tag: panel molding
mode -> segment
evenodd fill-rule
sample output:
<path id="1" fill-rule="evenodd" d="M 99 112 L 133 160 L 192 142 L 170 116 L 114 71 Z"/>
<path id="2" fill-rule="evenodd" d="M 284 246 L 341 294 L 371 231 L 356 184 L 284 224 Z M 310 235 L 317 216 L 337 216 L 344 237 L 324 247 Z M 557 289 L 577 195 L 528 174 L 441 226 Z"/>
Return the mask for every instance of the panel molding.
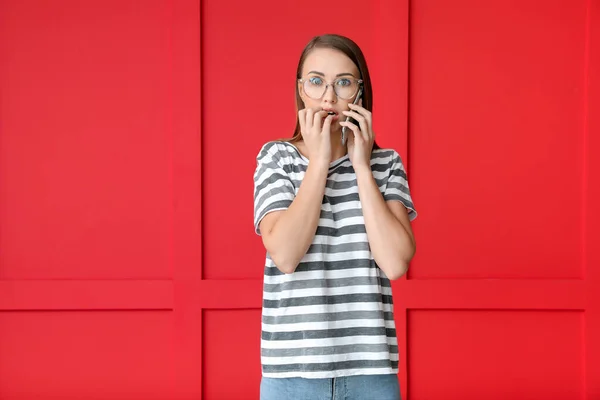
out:
<path id="1" fill-rule="evenodd" d="M 394 290 L 394 296 L 408 309 L 462 309 L 515 310 L 523 309 L 540 310 L 582 310 L 586 308 L 585 289 L 585 281 L 581 280 L 498 280 L 473 279 L 469 280 L 413 280 L 399 281 Z"/>
<path id="2" fill-rule="evenodd" d="M 1 280 L 0 285 L 0 311 L 33 310 L 169 310 L 173 309 L 173 285 L 171 280 Z"/>
<path id="3" fill-rule="evenodd" d="M 166 5 L 172 19 L 170 43 L 172 65 L 169 78 L 171 84 L 170 127 L 172 200 L 171 209 L 173 220 L 171 243 L 171 260 L 174 285 L 173 300 L 174 304 L 172 348 L 176 362 L 172 369 L 171 384 L 171 397 L 179 399 L 201 399 L 203 382 L 202 367 L 202 310 L 197 294 L 189 284 L 199 282 L 202 278 L 202 180 L 201 71 L 202 66 L 201 55 L 201 0 L 171 0 Z"/>
<path id="4" fill-rule="evenodd" d="M 262 308 L 262 279 L 245 280 L 204 280 L 181 282 L 164 280 L 0 280 L 0 310 L 98 310 L 102 309 L 123 310 L 179 310 L 189 305 L 175 301 L 175 293 L 182 291 L 192 294 L 192 303 L 196 309 L 245 309 Z M 474 309 L 585 310 L 591 297 L 586 295 L 592 288 L 583 280 L 401 280 L 392 282 L 396 306 L 405 309 Z"/>
<path id="5" fill-rule="evenodd" d="M 581 216 L 583 225 L 582 261 L 586 284 L 585 343 L 584 378 L 583 376 L 586 399 L 593 399 L 600 398 L 600 245 L 600 184 L 600 159 L 596 156 L 600 150 L 600 120 L 598 111 L 600 106 L 600 1 L 585 0 L 587 10 L 585 31 L 586 39 L 583 101 L 584 107 L 583 119 L 584 139 L 583 175 L 582 179 L 583 201 L 582 208 L 583 212 Z"/>
<path id="6" fill-rule="evenodd" d="M 375 62 L 371 68 L 372 81 L 377 84 L 377 96 L 374 100 L 373 112 L 377 121 L 377 126 L 384 132 L 394 132 L 389 138 L 389 143 L 378 143 L 384 147 L 390 147 L 395 149 L 400 153 L 410 178 L 409 129 L 409 64 L 409 16 L 410 0 L 399 1 L 385 0 L 380 2 L 377 16 L 379 22 L 373 45 Z M 408 386 L 408 366 L 407 313 L 406 302 L 398 300 L 405 295 L 400 290 L 394 290 L 394 309 L 399 355 L 399 378 L 402 398 L 408 398 L 407 390 Z M 404 276 L 399 283 L 406 284 L 408 276 Z"/>

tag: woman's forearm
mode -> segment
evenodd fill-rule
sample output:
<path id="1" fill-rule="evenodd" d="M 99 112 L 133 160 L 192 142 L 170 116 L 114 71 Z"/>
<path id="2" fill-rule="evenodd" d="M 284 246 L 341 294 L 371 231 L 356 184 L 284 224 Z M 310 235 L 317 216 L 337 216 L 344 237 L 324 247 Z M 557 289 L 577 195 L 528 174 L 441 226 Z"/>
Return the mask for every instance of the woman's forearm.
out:
<path id="1" fill-rule="evenodd" d="M 320 213 L 327 179 L 329 164 L 314 162 L 309 164 L 297 194 L 289 208 L 281 213 L 269 232 L 264 237 L 265 246 L 271 258 L 280 270 L 285 273 L 293 273 L 310 246 L 314 238 L 320 217 Z"/>
<path id="2" fill-rule="evenodd" d="M 409 233 L 387 205 L 379 189 L 369 166 L 355 168 L 359 192 L 368 240 L 374 260 L 390 280 L 398 279 L 407 272 L 409 262 L 415 253 L 415 245 L 414 240 Z"/>

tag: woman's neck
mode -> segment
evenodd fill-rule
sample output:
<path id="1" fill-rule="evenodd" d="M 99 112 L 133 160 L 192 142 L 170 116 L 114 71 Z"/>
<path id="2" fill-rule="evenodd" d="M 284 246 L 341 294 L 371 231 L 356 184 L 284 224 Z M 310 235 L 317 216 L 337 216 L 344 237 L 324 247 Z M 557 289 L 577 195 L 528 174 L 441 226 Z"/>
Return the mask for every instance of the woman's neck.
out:
<path id="1" fill-rule="evenodd" d="M 346 145 L 342 145 L 341 140 L 341 131 L 336 132 L 332 132 L 330 136 L 332 153 L 332 159 L 329 161 L 334 161 L 339 159 L 347 154 L 347 149 Z"/>

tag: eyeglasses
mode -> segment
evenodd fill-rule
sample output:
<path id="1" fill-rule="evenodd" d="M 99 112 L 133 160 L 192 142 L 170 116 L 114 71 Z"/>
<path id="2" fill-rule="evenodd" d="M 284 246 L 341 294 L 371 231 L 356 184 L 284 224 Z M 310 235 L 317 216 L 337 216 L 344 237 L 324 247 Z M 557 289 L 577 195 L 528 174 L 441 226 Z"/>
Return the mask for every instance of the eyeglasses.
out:
<path id="1" fill-rule="evenodd" d="M 344 77 L 338 78 L 331 83 L 327 83 L 324 79 L 318 76 L 311 76 L 305 79 L 298 79 L 298 82 L 302 83 L 306 95 L 311 98 L 317 100 L 323 97 L 327 90 L 328 86 L 332 86 L 334 91 L 338 97 L 345 100 L 350 99 L 357 93 L 360 86 L 362 85 L 363 81 L 359 79 Z"/>

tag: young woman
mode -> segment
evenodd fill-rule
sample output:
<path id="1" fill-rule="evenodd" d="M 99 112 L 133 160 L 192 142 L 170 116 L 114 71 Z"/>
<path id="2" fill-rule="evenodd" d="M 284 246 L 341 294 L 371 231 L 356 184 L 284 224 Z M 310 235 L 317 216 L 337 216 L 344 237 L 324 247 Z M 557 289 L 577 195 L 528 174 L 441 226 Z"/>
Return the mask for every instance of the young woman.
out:
<path id="1" fill-rule="evenodd" d="M 262 367 L 261 400 L 339 399 L 395 400 L 400 398 L 398 379 L 398 352 L 390 281 L 404 275 L 415 252 L 415 242 L 410 223 L 416 216 L 402 160 L 395 150 L 378 148 L 375 143 L 371 115 L 373 96 L 367 64 L 359 47 L 350 39 L 336 35 L 322 35 L 310 41 L 301 55 L 297 71 L 296 96 L 298 115 L 295 133 L 291 139 L 267 142 L 259 152 L 254 177 L 254 223 L 257 234 L 261 235 L 267 253 L 264 278 L 261 354 Z M 342 140 L 343 127 L 348 140 Z M 356 123 L 345 121 L 350 116 Z"/>

